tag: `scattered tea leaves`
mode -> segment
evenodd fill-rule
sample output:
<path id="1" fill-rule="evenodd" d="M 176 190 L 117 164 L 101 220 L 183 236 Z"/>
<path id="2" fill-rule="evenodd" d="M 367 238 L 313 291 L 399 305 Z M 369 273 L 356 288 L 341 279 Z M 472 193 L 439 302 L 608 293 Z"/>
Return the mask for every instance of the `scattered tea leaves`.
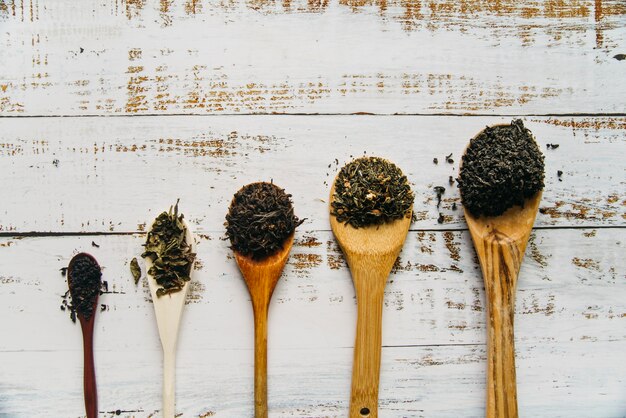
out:
<path id="1" fill-rule="evenodd" d="M 544 188 L 544 158 L 531 133 L 523 124 L 522 120 L 513 120 L 510 125 L 499 125 L 488 127 L 472 139 L 462 159 L 462 165 L 458 182 L 463 205 L 475 216 L 498 216 L 511 207 L 516 205 L 523 206 L 525 200 Z"/>
<path id="2" fill-rule="evenodd" d="M 99 245 L 93 241 L 92 242 L 91 244 L 93 247 L 100 248 L 100 245 Z"/>
<path id="3" fill-rule="evenodd" d="M 439 208 L 441 203 L 442 196 L 445 192 L 445 187 L 441 186 L 435 186 L 434 189 L 437 199 L 437 208 Z"/>
<path id="4" fill-rule="evenodd" d="M 384 159 L 376 157 L 364 157 L 353 160 L 341 169 L 334 184 L 334 193 L 331 205 L 331 215 L 336 217 L 338 221 L 348 224 L 356 228 L 372 225 L 378 225 L 398 219 L 411 216 L 414 195 L 406 177 L 396 165 Z"/>
<path id="5" fill-rule="evenodd" d="M 183 222 L 184 215 L 178 213 L 178 200 L 176 205 L 170 208 L 168 212 L 162 212 L 155 220 L 144 244 L 145 250 L 141 257 L 150 259 L 153 264 L 147 273 L 161 286 L 156 293 L 158 297 L 181 290 L 190 279 L 190 273 L 196 254 L 192 252 L 191 244 L 187 242 L 186 234 L 187 230 Z"/>
<path id="6" fill-rule="evenodd" d="M 234 196 L 226 216 L 226 235 L 231 243 L 231 248 L 241 254 L 257 260 L 262 259 L 281 249 L 285 241 L 304 220 L 300 220 L 295 216 L 291 199 L 291 195 L 272 183 L 262 182 L 245 185 Z"/>
<path id="7" fill-rule="evenodd" d="M 436 166 L 438 163 L 438 158 L 435 157 L 433 160 L 433 162 Z"/>
<path id="8" fill-rule="evenodd" d="M 136 285 L 138 283 L 141 277 L 141 270 L 136 257 L 131 260 L 130 265 L 130 269 L 134 279 Z"/>

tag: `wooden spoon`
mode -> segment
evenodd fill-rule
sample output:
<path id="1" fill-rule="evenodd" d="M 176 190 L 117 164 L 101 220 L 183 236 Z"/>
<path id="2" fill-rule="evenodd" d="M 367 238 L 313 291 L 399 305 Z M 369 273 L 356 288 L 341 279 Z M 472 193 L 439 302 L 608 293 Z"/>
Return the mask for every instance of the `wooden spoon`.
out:
<path id="1" fill-rule="evenodd" d="M 412 208 L 408 215 L 401 219 L 381 225 L 374 225 L 357 229 L 347 224 L 338 222 L 334 216 L 330 216 L 331 228 L 345 256 L 352 275 L 357 301 L 357 327 L 354 353 L 350 409 L 349 418 L 359 418 L 363 417 L 378 418 L 378 396 L 382 335 L 382 311 L 386 281 L 405 241 L 410 226 L 412 213 Z M 334 183 L 330 195 L 330 203 L 334 200 Z"/>
<path id="2" fill-rule="evenodd" d="M 181 319 L 185 302 L 189 289 L 189 284 L 193 277 L 194 269 L 192 268 L 190 274 L 191 280 L 185 283 L 181 290 L 161 296 L 157 296 L 156 292 L 160 286 L 153 277 L 148 277 L 148 282 L 155 312 L 159 334 L 163 351 L 163 418 L 171 418 L 175 417 L 175 370 L 177 342 Z M 191 250 L 195 251 L 195 244 L 194 237 L 187 223 L 183 219 L 183 223 L 186 229 L 186 241 L 191 246 Z M 149 257 L 144 259 L 147 272 L 152 266 L 152 262 Z"/>
<path id="3" fill-rule="evenodd" d="M 97 391 L 93 350 L 93 340 L 94 326 L 98 303 L 99 292 L 94 299 L 93 313 L 90 318 L 86 319 L 83 314 L 77 312 L 77 316 L 79 320 L 81 327 L 83 339 L 84 371 L 83 375 L 84 397 L 85 407 L 87 418 L 94 418 L 98 416 Z M 72 275 L 73 264 L 78 258 L 89 257 L 97 266 L 98 264 L 94 257 L 86 253 L 79 253 L 72 258 L 68 266 L 67 275 L 71 294 L 72 292 L 72 283 L 69 279 Z"/>
<path id="4" fill-rule="evenodd" d="M 277 282 L 281 275 L 293 244 L 294 236 L 293 233 L 286 239 L 282 249 L 264 259 L 257 261 L 248 256 L 243 255 L 235 250 L 234 253 L 236 261 L 248 288 L 253 306 L 255 337 L 255 375 L 254 379 L 255 413 L 256 418 L 268 418 L 267 393 L 267 324 L 269 303 Z"/>
<path id="5" fill-rule="evenodd" d="M 486 418 L 518 418 L 514 342 L 514 308 L 517 279 L 529 237 L 537 214 L 542 192 L 540 191 L 524 202 L 524 207 L 515 206 L 496 217 L 476 217 L 464 208 L 465 217 L 480 263 L 486 290 L 488 321 L 488 373 Z"/>

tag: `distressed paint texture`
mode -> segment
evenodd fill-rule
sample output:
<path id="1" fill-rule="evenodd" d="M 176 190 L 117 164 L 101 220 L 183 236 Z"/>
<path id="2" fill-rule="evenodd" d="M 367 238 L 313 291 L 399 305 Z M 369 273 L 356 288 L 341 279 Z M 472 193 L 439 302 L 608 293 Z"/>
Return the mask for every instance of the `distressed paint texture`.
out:
<path id="1" fill-rule="evenodd" d="M 13 336 L 0 342 L 3 411 L 13 416 L 79 416 L 81 412 L 80 330 L 59 307 L 67 285 L 59 271 L 76 251 L 89 251 L 100 260 L 109 290 L 99 300 L 107 309 L 98 313 L 96 335 L 101 411 L 125 410 L 124 416 L 146 417 L 160 407 L 159 341 L 146 285 L 135 286 L 127 262 L 140 253 L 143 235 L 30 238 L 0 237 L 0 312 L 4 320 L 0 324 L 0 333 Z M 576 230 L 537 230 L 533 235 L 534 255 L 527 254 L 519 279 L 515 317 L 520 409 L 525 415 L 557 416 L 569 407 L 583 415 L 614 416 L 623 407 L 624 365 L 621 361 L 625 340 L 626 309 L 621 300 L 626 288 L 624 244 L 618 229 Z M 383 367 L 381 386 L 381 416 L 481 416 L 484 393 L 486 319 L 483 283 L 468 232 L 417 231 L 410 234 L 386 289 L 384 310 Z M 346 265 L 334 268 L 330 257 L 340 257 L 329 231 L 298 231 L 291 258 L 276 290 L 270 308 L 270 408 L 273 416 L 344 416 L 348 406 L 356 301 Z M 200 236 L 197 248 L 202 268 L 195 273 L 196 285 L 188 300 L 179 346 L 178 411 L 194 417 L 211 410 L 218 416 L 251 416 L 252 401 L 252 315 L 247 290 L 220 232 Z M 26 397 L 41 398 L 56 394 L 43 411 L 37 403 L 20 401 Z M 44 328 L 38 318 L 47 317 Z"/>
<path id="2" fill-rule="evenodd" d="M 479 117 L 283 116 L 207 117 L 170 116 L 166 117 L 74 118 L 69 122 L 64 118 L 0 119 L 0 176 L 5 179 L 0 185 L 0 193 L 6 197 L 0 222 L 0 232 L 54 231 L 59 232 L 130 232 L 143 230 L 149 211 L 167 207 L 179 197 L 192 225 L 200 231 L 220 231 L 232 195 L 245 183 L 272 179 L 293 195 L 297 216 L 308 218 L 304 227 L 311 229 L 328 229 L 327 201 L 330 185 L 340 165 L 363 152 L 384 156 L 396 162 L 408 176 L 416 192 L 414 229 L 465 229 L 458 190 L 449 180 L 456 177 L 461 154 L 470 139 L 486 125 L 511 121 L 511 117 Z M 540 118 L 527 116 L 525 123 L 534 133 L 546 158 L 546 185 L 536 227 L 569 226 L 623 226 L 626 221 L 626 197 L 624 187 L 625 117 Z M 444 186 L 446 190 L 438 207 L 434 186 Z M 546 144 L 559 144 L 557 149 L 548 149 Z M 450 153 L 454 162 L 450 164 L 444 158 Z M 440 213 L 443 217 L 443 224 L 437 223 Z"/>
<path id="3" fill-rule="evenodd" d="M 101 296 L 95 340 L 101 416 L 153 417 L 160 416 L 161 352 L 147 283 L 134 284 L 127 263 L 141 252 L 147 220 L 181 197 L 181 206 L 198 238 L 198 258 L 183 320 L 178 357 L 177 411 L 185 417 L 245 417 L 253 414 L 252 314 L 248 294 L 223 235 L 223 218 L 233 193 L 248 182 L 272 179 L 292 194 L 297 215 L 308 219 L 298 230 L 291 256 L 272 300 L 269 331 L 269 406 L 271 417 L 345 417 L 348 409 L 356 311 L 354 291 L 344 257 L 328 228 L 328 188 L 341 164 L 365 152 L 390 158 L 405 171 L 416 191 L 415 221 L 386 286 L 379 417 L 484 417 L 486 358 L 486 316 L 483 284 L 454 183 L 461 153 L 470 138 L 486 125 L 506 122 L 521 114 L 546 156 L 546 189 L 520 274 L 515 312 L 518 392 L 521 417 L 597 416 L 622 418 L 626 409 L 626 332 L 626 263 L 624 259 L 626 110 L 625 101 L 626 6 L 622 0 L 461 0 L 86 0 L 82 1 L 0 0 L 0 255 L 0 403 L 0 417 L 83 417 L 80 330 L 59 307 L 68 285 L 59 271 L 78 250 L 92 252 L 102 264 L 108 291 Z M 438 207 L 434 186 L 447 188 Z M 457 117 L 438 114 L 486 116 Z"/>
<path id="4" fill-rule="evenodd" d="M 625 64 L 613 58 L 626 40 L 626 6 L 620 1 L 486 1 L 352 0 L 303 2 L 262 0 L 239 1 L 165 0 L 155 3 L 138 0 L 59 2 L 40 4 L 40 0 L 0 1 L 0 62 L 11 63 L 0 68 L 0 115 L 147 114 L 368 113 L 444 113 L 543 114 L 587 112 L 624 113 L 625 80 L 620 75 Z"/>

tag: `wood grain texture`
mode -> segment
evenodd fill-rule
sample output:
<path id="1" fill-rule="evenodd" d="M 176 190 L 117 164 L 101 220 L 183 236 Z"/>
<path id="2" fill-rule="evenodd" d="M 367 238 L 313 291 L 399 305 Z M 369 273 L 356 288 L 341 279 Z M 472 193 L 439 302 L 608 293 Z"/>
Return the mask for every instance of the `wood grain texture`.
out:
<path id="1" fill-rule="evenodd" d="M 491 217 L 481 216 L 476 218 L 466 207 L 465 217 L 481 268 L 486 292 L 488 325 L 487 330 L 488 338 L 487 399 L 486 414 L 487 418 L 518 418 L 518 412 L 514 340 L 514 310 L 518 276 L 542 196 L 540 191 L 524 201 L 524 207 L 516 206 L 510 208 L 500 215 Z"/>
<path id="2" fill-rule="evenodd" d="M 388 223 L 358 228 L 338 221 L 334 216 L 330 216 L 330 223 L 333 234 L 343 253 L 350 270 L 357 301 L 357 318 L 349 418 L 371 417 L 377 418 L 381 355 L 382 329 L 382 318 L 384 298 L 384 290 L 390 273 L 405 242 L 412 218 L 412 211 L 410 207 L 405 216 Z M 329 211 L 332 212 L 332 205 L 336 195 L 334 183 L 331 189 Z"/>
<path id="3" fill-rule="evenodd" d="M 245 256 L 234 250 L 234 257 L 245 281 L 252 303 L 254 318 L 254 403 L 255 418 L 268 418 L 267 367 L 268 346 L 267 339 L 269 305 L 276 286 L 281 276 L 293 244 L 294 234 L 292 233 L 283 244 L 282 248 L 275 253 L 260 261 L 255 260 L 250 256 Z"/>
<path id="4" fill-rule="evenodd" d="M 141 252 L 142 235 L 27 238 L 0 237 L 0 335 L 11 336 L 0 340 L 0 412 L 13 417 L 82 416 L 80 329 L 58 308 L 67 285 L 57 269 L 66 265 L 73 252 L 88 249 L 100 260 L 110 291 L 100 297 L 105 310 L 99 313 L 95 333 L 100 412 L 123 410 L 122 416 L 147 417 L 160 408 L 160 346 L 146 282 L 135 288 L 127 261 Z M 623 232 L 619 229 L 535 230 L 520 273 L 515 314 L 520 416 L 562 417 L 576 413 L 583 416 L 619 417 L 626 408 L 623 397 L 626 372 L 624 363 L 626 311 L 622 300 L 626 290 Z M 467 231 L 412 231 L 385 290 L 379 417 L 476 417 L 484 415 L 486 359 L 485 299 L 479 267 Z M 292 254 L 272 300 L 269 319 L 269 399 L 273 417 L 346 417 L 348 409 L 356 305 L 350 275 L 330 232 L 309 232 L 298 230 Z M 198 264 L 183 318 L 179 345 L 178 408 L 186 416 L 253 416 L 252 314 L 249 297 L 221 233 L 204 235 L 198 245 Z"/>
<path id="5" fill-rule="evenodd" d="M 476 113 L 499 114 L 624 113 L 624 62 L 616 59 L 626 40 L 626 7 L 621 0 L 534 0 L 518 1 L 392 0 L 193 0 L 148 2 L 144 0 L 87 0 L 83 1 L 1 0 L 0 5 L 0 63 L 0 115 L 166 114 L 337 113 Z"/>
<path id="6" fill-rule="evenodd" d="M 297 216 L 308 219 L 302 228 L 314 230 L 328 230 L 327 196 L 334 174 L 352 155 L 373 154 L 391 159 L 406 173 L 416 193 L 414 229 L 465 229 L 458 190 L 449 184 L 449 176 L 456 177 L 458 161 L 469 139 L 487 125 L 512 120 L 507 117 L 270 116 L 162 117 L 0 119 L 0 194 L 5 197 L 0 212 L 0 232 L 132 232 L 146 230 L 146 216 L 172 204 L 179 197 L 192 228 L 199 232 L 222 231 L 224 218 L 232 195 L 245 183 L 271 179 L 292 194 Z M 626 222 L 625 178 L 623 156 L 626 152 L 626 118 L 604 117 L 553 118 L 527 117 L 524 123 L 535 135 L 546 160 L 546 187 L 536 227 L 569 226 L 623 226 Z M 433 186 L 442 185 L 447 189 L 439 208 Z M 560 144 L 558 149 L 546 149 L 547 143 Z M 451 165 L 444 160 L 450 153 L 455 162 Z M 560 182 L 557 170 L 563 171 Z M 441 213 L 443 224 L 437 222 Z"/>

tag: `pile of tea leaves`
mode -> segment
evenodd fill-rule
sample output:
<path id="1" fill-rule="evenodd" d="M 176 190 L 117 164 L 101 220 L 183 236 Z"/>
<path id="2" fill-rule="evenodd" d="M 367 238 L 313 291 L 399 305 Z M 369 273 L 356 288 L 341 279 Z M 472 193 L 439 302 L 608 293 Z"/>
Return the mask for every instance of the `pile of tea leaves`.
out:
<path id="1" fill-rule="evenodd" d="M 396 165 L 384 159 L 376 157 L 363 157 L 354 160 L 342 167 L 335 181 L 331 205 L 331 215 L 336 217 L 337 221 L 345 223 L 357 228 L 373 225 L 378 225 L 405 217 L 410 217 L 414 199 L 414 195 L 406 177 Z"/>
<path id="2" fill-rule="evenodd" d="M 472 139 L 462 159 L 460 175 L 457 179 L 464 207 L 474 216 L 497 216 L 516 205 L 523 207 L 525 199 L 530 198 L 544 188 L 544 158 L 531 133 L 523 124 L 522 120 L 513 120 L 510 125 L 498 125 L 484 129 L 479 135 Z"/>
<path id="3" fill-rule="evenodd" d="M 192 252 L 191 244 L 187 242 L 187 230 L 183 222 L 184 215 L 178 213 L 178 200 L 176 205 L 170 208 L 168 212 L 162 212 L 155 220 L 144 244 L 145 250 L 142 256 L 151 260 L 153 264 L 147 272 L 161 286 L 156 293 L 159 297 L 170 293 L 180 291 L 189 280 L 191 271 L 196 254 Z"/>
<path id="4" fill-rule="evenodd" d="M 88 320 L 93 316 L 96 299 L 101 292 L 101 268 L 95 259 L 86 253 L 79 253 L 71 261 L 67 271 L 69 291 L 71 298 L 71 304 L 68 305 L 71 319 L 75 321 L 77 315 L 81 316 Z"/>
<path id="5" fill-rule="evenodd" d="M 283 247 L 285 241 L 304 220 L 300 220 L 295 216 L 290 194 L 272 183 L 262 182 L 245 185 L 234 196 L 226 216 L 226 236 L 230 241 L 232 249 L 245 256 L 250 256 L 257 261 L 274 253 Z"/>

